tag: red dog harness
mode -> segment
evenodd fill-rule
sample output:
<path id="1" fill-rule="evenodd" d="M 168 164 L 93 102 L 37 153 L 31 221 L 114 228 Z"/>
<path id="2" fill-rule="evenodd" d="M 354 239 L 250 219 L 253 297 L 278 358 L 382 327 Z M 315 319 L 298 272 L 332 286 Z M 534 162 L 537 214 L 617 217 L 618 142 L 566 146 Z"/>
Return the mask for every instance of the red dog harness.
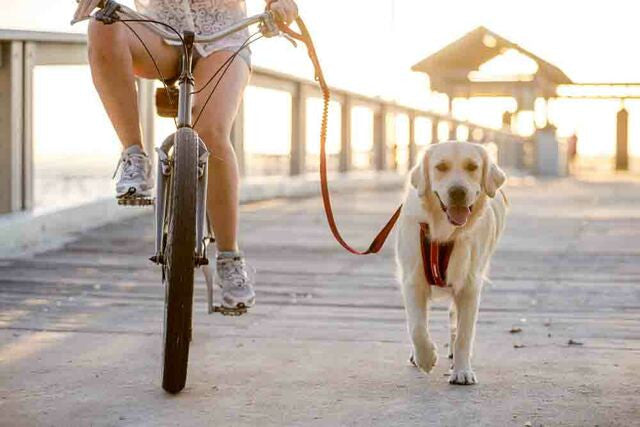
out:
<path id="1" fill-rule="evenodd" d="M 440 287 L 447 287 L 446 278 L 446 273 L 452 251 L 454 246 L 453 242 L 440 243 L 432 241 L 429 236 L 429 227 L 427 223 L 420 223 L 420 243 L 424 272 L 428 284 Z"/>

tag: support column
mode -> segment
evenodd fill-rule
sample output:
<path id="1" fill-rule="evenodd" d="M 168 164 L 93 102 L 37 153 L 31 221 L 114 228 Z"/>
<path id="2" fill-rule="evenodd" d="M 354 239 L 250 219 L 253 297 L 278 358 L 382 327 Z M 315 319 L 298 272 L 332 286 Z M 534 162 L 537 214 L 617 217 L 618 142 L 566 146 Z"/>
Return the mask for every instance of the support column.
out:
<path id="1" fill-rule="evenodd" d="M 23 67 L 24 63 L 23 42 L 17 41 L 1 43 L 0 55 L 2 55 L 0 71 L 0 214 L 20 211 L 23 207 L 23 162 L 24 114 L 24 72 Z"/>
<path id="2" fill-rule="evenodd" d="M 439 126 L 439 120 L 435 118 L 431 118 L 431 143 L 434 144 L 439 142 L 438 130 Z"/>
<path id="3" fill-rule="evenodd" d="M 24 81 L 23 88 L 23 112 L 24 122 L 23 149 L 22 154 L 23 158 L 22 165 L 23 168 L 22 173 L 23 186 L 22 203 L 24 210 L 30 210 L 34 208 L 34 166 L 33 162 L 34 140 L 33 105 L 34 100 L 33 83 L 33 72 L 38 60 L 37 46 L 35 42 L 25 42 L 24 47 L 24 72 L 23 77 Z"/>
<path id="4" fill-rule="evenodd" d="M 416 115 L 414 111 L 410 111 L 408 115 L 409 125 L 409 131 L 408 160 L 409 164 L 408 165 L 409 168 L 413 167 L 416 161 L 417 151 L 417 147 L 415 133 L 415 125 Z"/>
<path id="5" fill-rule="evenodd" d="M 450 122 L 449 125 L 449 132 L 448 139 L 451 141 L 456 141 L 457 139 L 457 131 L 458 125 L 454 122 Z"/>
<path id="6" fill-rule="evenodd" d="M 351 144 L 352 116 L 351 114 L 352 110 L 352 103 L 350 95 L 345 95 L 341 110 L 341 148 L 339 162 L 339 171 L 343 173 L 348 172 L 351 168 L 352 149 Z"/>
<path id="7" fill-rule="evenodd" d="M 382 171 L 387 169 L 387 125 L 386 121 L 388 109 L 385 104 L 381 104 L 374 117 L 374 163 L 376 171 Z"/>
<path id="8" fill-rule="evenodd" d="M 623 104 L 616 117 L 617 126 L 616 151 L 616 170 L 629 170 L 628 161 L 628 113 Z"/>
<path id="9" fill-rule="evenodd" d="M 305 86 L 301 83 L 297 83 L 294 91 L 292 95 L 291 136 L 290 159 L 290 175 L 294 176 L 305 173 L 306 147 L 306 95 Z"/>

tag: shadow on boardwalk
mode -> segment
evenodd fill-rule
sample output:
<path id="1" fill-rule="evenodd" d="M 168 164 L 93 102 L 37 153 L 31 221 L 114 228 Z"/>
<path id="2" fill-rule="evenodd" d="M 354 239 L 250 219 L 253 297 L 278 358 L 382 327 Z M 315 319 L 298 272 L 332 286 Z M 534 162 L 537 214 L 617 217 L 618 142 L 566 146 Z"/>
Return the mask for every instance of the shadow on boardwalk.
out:
<path id="1" fill-rule="evenodd" d="M 492 266 L 492 283 L 484 289 L 474 361 L 480 384 L 471 388 L 447 385 L 445 305 L 436 305 L 431 324 L 442 357 L 433 373 L 427 377 L 406 364 L 409 351 L 400 296 L 395 284 L 392 243 L 381 256 L 355 257 L 344 253 L 330 237 L 317 199 L 269 202 L 245 206 L 242 212 L 242 243 L 257 272 L 259 305 L 248 315 L 237 319 L 206 316 L 204 283 L 197 283 L 195 329 L 187 390 L 176 398 L 165 395 L 159 387 L 163 294 L 158 271 L 145 259 L 153 252 L 151 214 L 84 233 L 61 249 L 28 258 L 0 261 L 0 425 L 426 425 L 570 425 L 633 425 L 640 416 L 640 301 L 640 184 L 630 183 L 559 181 L 519 182 L 508 189 L 513 206 L 507 231 Z M 363 245 L 399 200 L 398 193 L 384 192 L 337 196 L 338 218 L 348 237 Z M 510 335 L 511 327 L 520 327 L 522 332 Z M 568 346 L 569 339 L 582 344 Z"/>

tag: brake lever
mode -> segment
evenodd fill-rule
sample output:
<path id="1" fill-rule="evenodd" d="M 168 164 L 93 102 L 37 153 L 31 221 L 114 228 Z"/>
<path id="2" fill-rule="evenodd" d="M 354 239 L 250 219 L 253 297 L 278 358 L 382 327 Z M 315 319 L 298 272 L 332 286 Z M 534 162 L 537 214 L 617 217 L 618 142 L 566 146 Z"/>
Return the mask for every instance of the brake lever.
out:
<path id="1" fill-rule="evenodd" d="M 266 11 L 266 15 L 260 24 L 259 29 L 263 36 L 268 38 L 280 35 L 280 30 L 275 22 L 273 14 L 271 11 Z"/>
<path id="2" fill-rule="evenodd" d="M 117 13 L 120 9 L 120 5 L 116 2 L 112 0 L 107 0 L 103 2 L 104 6 L 98 11 L 94 14 L 94 18 L 99 21 L 106 25 L 113 24 L 119 20 Z"/>
<path id="3" fill-rule="evenodd" d="M 71 20 L 70 25 L 74 25 L 78 23 L 86 20 L 90 20 L 90 19 L 95 17 L 95 13 L 94 15 L 90 15 L 77 19 L 75 19 Z M 114 1 L 110 0 L 102 0 L 98 3 L 97 7 L 101 9 L 104 8 L 107 3 L 111 3 Z M 80 2 L 80 0 L 76 0 L 76 4 Z M 111 22 L 112 23 L 116 21 Z M 97 11 L 96 14 L 98 13 Z"/>

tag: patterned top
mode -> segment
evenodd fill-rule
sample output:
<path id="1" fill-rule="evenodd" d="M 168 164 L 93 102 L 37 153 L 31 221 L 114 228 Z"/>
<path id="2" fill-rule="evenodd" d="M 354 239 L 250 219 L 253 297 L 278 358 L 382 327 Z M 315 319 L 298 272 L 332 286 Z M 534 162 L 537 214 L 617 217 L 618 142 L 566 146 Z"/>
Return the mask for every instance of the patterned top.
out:
<path id="1" fill-rule="evenodd" d="M 138 11 L 159 21 L 165 22 L 180 31 L 188 30 L 193 31 L 198 35 L 209 35 L 221 30 L 234 23 L 246 17 L 246 6 L 244 0 L 134 0 Z M 207 44 L 197 44 L 196 49 L 201 56 L 205 57 L 216 51 L 225 50 L 234 50 L 241 46 L 249 36 L 248 28 L 230 35 L 216 42 Z M 175 44 L 171 42 L 166 43 Z"/>

